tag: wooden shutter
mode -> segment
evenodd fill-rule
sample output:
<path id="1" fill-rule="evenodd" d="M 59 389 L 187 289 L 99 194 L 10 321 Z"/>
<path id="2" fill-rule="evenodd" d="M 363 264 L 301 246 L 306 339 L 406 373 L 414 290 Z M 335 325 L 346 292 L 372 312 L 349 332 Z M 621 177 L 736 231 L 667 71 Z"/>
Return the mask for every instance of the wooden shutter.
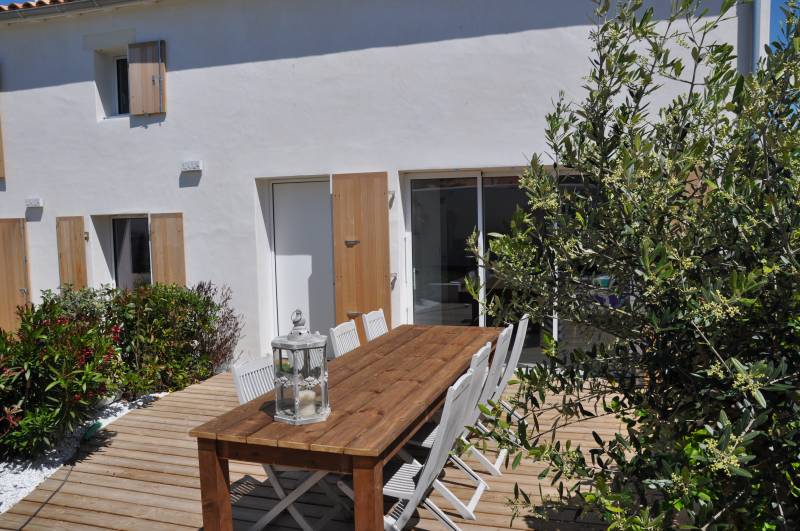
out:
<path id="1" fill-rule="evenodd" d="M 150 236 L 152 277 L 153 283 L 186 285 L 184 245 L 182 213 L 165 213 L 163 214 L 151 214 L 150 219 Z"/>
<path id="2" fill-rule="evenodd" d="M 4 158 L 3 141 L 2 120 L 2 116 L 0 116 L 0 179 L 5 179 L 5 163 Z"/>
<path id="3" fill-rule="evenodd" d="M 363 342 L 364 334 L 360 315 L 382 307 L 388 323 L 391 323 L 391 291 L 390 280 L 388 179 L 385 172 L 377 173 L 343 174 L 333 175 L 333 223 L 336 321 L 340 322 L 355 318 Z"/>
<path id="4" fill-rule="evenodd" d="M 27 304 L 29 300 L 29 279 L 27 255 L 27 240 L 25 219 L 0 219 L 0 270 L 0 328 L 8 331 L 16 329 L 20 323 L 16 314 L 17 307 Z"/>
<path id="5" fill-rule="evenodd" d="M 77 289 L 87 287 L 87 268 L 84 220 L 83 216 L 73 216 L 71 217 L 56 217 L 57 242 L 60 280 L 62 286 L 69 285 Z"/>
<path id="6" fill-rule="evenodd" d="M 129 77 L 130 115 L 137 115 L 161 114 L 166 112 L 166 93 L 165 86 L 166 80 L 165 41 L 154 41 L 150 42 L 130 44 L 128 49 Z"/>

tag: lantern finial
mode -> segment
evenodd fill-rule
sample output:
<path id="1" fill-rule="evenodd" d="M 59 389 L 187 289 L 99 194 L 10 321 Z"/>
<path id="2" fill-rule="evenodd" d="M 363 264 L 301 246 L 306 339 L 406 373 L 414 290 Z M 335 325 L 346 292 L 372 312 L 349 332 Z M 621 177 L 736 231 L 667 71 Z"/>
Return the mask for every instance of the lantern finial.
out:
<path id="1" fill-rule="evenodd" d="M 305 335 L 309 332 L 306 326 L 306 320 L 301 310 L 297 309 L 292 313 L 291 318 L 293 325 L 293 329 L 291 330 L 289 335 L 293 337 Z"/>

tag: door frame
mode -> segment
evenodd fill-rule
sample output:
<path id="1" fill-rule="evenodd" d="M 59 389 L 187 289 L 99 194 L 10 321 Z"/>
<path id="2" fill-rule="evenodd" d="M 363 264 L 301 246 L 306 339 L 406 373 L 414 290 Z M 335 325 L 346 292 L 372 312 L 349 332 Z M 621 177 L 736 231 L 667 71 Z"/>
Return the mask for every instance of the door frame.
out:
<path id="1" fill-rule="evenodd" d="M 268 279 L 271 286 L 269 290 L 273 317 L 271 325 L 274 331 L 273 336 L 277 336 L 279 332 L 278 284 L 277 271 L 277 258 L 275 246 L 276 238 L 275 210 L 274 205 L 275 196 L 273 185 L 278 184 L 284 184 L 318 182 L 328 182 L 329 200 L 331 202 L 330 239 L 331 260 L 333 261 L 332 178 L 331 174 L 321 174 L 292 177 L 283 177 L 259 179 L 266 187 L 266 206 L 268 210 L 266 218 L 267 222 L 266 230 L 268 239 Z M 333 281 L 333 302 L 335 308 L 335 275 Z"/>
<path id="2" fill-rule="evenodd" d="M 476 197 L 477 205 L 478 241 L 480 253 L 484 253 L 485 249 L 483 189 L 483 178 L 488 177 L 498 177 L 516 175 L 522 176 L 525 167 L 494 167 L 496 168 L 440 170 L 411 170 L 399 172 L 403 203 L 404 229 L 404 240 L 403 244 L 405 259 L 403 266 L 405 273 L 405 280 L 403 288 L 404 297 L 406 301 L 406 322 L 414 324 L 414 288 L 413 259 L 411 201 L 411 183 L 415 180 L 422 180 L 456 178 L 475 178 L 477 189 Z M 483 305 L 486 299 L 486 272 L 485 267 L 478 265 L 478 274 L 480 282 L 479 326 L 486 326 L 486 314 L 483 309 Z"/>

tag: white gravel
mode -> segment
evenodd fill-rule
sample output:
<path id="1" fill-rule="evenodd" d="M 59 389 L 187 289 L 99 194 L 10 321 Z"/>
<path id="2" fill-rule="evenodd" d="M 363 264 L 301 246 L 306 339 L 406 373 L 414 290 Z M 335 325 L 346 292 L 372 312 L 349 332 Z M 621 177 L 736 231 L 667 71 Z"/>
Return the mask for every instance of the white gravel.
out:
<path id="1" fill-rule="evenodd" d="M 63 439 L 59 444 L 36 459 L 19 459 L 0 463 L 0 513 L 7 511 L 16 503 L 26 496 L 74 455 L 87 428 L 99 421 L 103 427 L 124 415 L 129 411 L 151 402 L 169 393 L 157 393 L 144 396 L 132 402 L 115 402 L 97 410 L 96 414 L 85 422 L 74 432 Z"/>

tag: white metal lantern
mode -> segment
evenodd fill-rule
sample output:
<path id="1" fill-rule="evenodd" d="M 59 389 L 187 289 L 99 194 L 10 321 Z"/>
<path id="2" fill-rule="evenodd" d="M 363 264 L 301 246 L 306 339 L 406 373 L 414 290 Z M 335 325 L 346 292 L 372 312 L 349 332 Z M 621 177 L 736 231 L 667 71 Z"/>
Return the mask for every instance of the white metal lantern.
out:
<path id="1" fill-rule="evenodd" d="M 325 421 L 330 413 L 327 378 L 326 343 L 327 337 L 318 333 L 310 333 L 301 310 L 295 310 L 291 317 L 294 326 L 289 334 L 275 338 L 271 343 L 274 359 L 276 412 L 275 419 L 292 424 L 305 424 Z"/>

